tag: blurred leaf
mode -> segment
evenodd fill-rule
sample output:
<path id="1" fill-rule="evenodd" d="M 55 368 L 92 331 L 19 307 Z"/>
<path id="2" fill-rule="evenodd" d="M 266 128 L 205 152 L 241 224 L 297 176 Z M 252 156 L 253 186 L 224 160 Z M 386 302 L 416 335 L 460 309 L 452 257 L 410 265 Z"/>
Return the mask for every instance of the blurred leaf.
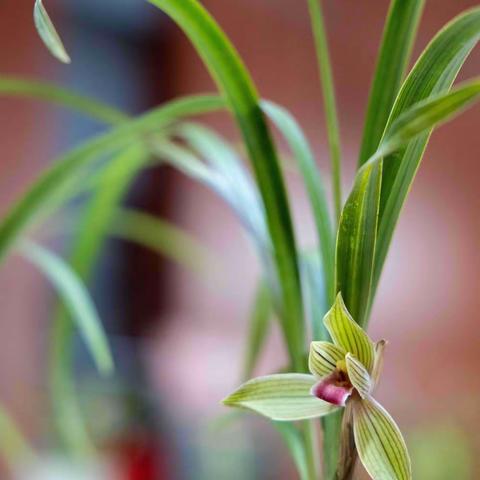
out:
<path id="1" fill-rule="evenodd" d="M 141 144 L 134 144 L 114 157 L 97 175 L 98 183 L 97 187 L 83 210 L 80 220 L 75 219 L 79 223 L 69 257 L 70 266 L 84 281 L 88 283 L 97 258 L 113 220 L 119 204 L 133 179 L 144 164 L 147 153 Z M 91 454 L 94 448 L 85 424 L 76 389 L 73 366 L 72 348 L 74 332 L 74 326 L 70 319 L 68 311 L 63 304 L 59 303 L 56 310 L 50 336 L 50 384 L 55 422 L 61 439 L 71 454 L 81 459 L 86 455 Z"/>
<path id="2" fill-rule="evenodd" d="M 414 478 L 425 480 L 470 480 L 474 478 L 474 467 L 475 459 L 473 449 L 465 432 L 455 425 L 446 426 L 427 426 L 423 429 L 418 429 L 408 437 L 408 446 L 411 454 Z"/>
<path id="3" fill-rule="evenodd" d="M 183 123 L 177 128 L 175 133 L 204 158 L 210 167 L 217 175 L 219 180 L 216 185 L 215 189 L 227 202 L 236 213 L 247 230 L 259 247 L 261 252 L 269 251 L 271 242 L 268 236 L 265 211 L 256 186 L 253 182 L 249 173 L 243 166 L 241 160 L 234 149 L 223 139 L 212 130 L 199 124 Z"/>
<path id="4" fill-rule="evenodd" d="M 332 170 L 332 178 L 334 199 L 335 217 L 338 221 L 341 212 L 342 204 L 341 179 L 341 149 L 337 110 L 336 104 L 334 83 L 329 51 L 326 31 L 324 23 L 321 0 L 308 0 L 312 29 L 314 35 L 318 66 L 321 79 L 321 84 L 324 102 L 324 107 Z M 332 288 L 332 301 L 334 295 Z"/>
<path id="5" fill-rule="evenodd" d="M 301 172 L 310 201 L 316 227 L 323 268 L 325 295 L 331 305 L 334 299 L 334 248 L 333 235 L 324 183 L 316 164 L 315 159 L 308 142 L 295 118 L 284 108 L 270 102 L 262 101 L 262 107 L 264 111 L 286 139 L 298 165 Z"/>
<path id="6" fill-rule="evenodd" d="M 313 375 L 301 374 L 276 374 L 267 376 L 258 377 L 245 383 L 223 401 L 226 406 L 249 409 L 273 420 L 282 421 L 293 421 L 319 417 L 331 413 L 336 407 L 313 396 L 310 391 L 317 380 Z"/>
<path id="7" fill-rule="evenodd" d="M 49 83 L 9 76 L 5 77 L 0 77 L 0 95 L 31 98 L 39 100 L 48 101 L 79 112 L 98 120 L 110 124 L 118 124 L 124 121 L 128 120 L 128 116 L 115 108 L 110 106 L 90 97 L 81 95 L 68 89 Z"/>
<path id="8" fill-rule="evenodd" d="M 273 314 L 270 293 L 268 287 L 264 281 L 260 281 L 256 289 L 255 296 L 251 313 L 250 318 L 246 352 L 242 377 L 245 381 L 252 377 L 254 369 L 257 364 L 260 355 L 266 341 L 270 325 L 270 321 Z"/>
<path id="9" fill-rule="evenodd" d="M 387 18 L 375 73 L 372 84 L 364 126 L 364 130 L 359 159 L 359 166 L 366 162 L 375 152 L 380 142 L 390 113 L 404 76 L 405 70 L 408 65 L 412 46 L 414 42 L 418 25 L 424 5 L 425 0 L 392 0 Z"/>
<path id="10" fill-rule="evenodd" d="M 317 248 L 300 252 L 300 259 L 302 286 L 305 314 L 311 326 L 311 336 L 313 340 L 328 339 L 328 335 L 322 321 L 332 302 L 327 301 L 327 294 L 325 286 L 325 276 L 319 252 Z"/>
<path id="11" fill-rule="evenodd" d="M 25 240 L 20 245 L 20 251 L 27 258 L 47 277 L 58 292 L 69 311 L 94 359 L 99 372 L 105 375 L 110 374 L 113 370 L 113 360 L 106 336 L 94 305 L 86 289 L 74 271 L 62 260 L 58 256 L 39 246 Z"/>
<path id="12" fill-rule="evenodd" d="M 405 112 L 419 102 L 448 91 L 467 57 L 480 38 L 480 8 L 476 7 L 462 14 L 453 20 L 439 32 L 426 48 L 403 84 L 396 100 L 388 122 L 387 129 Z M 417 171 L 431 132 L 427 132 L 408 143 L 406 147 L 384 159 L 378 229 L 378 238 L 376 250 L 372 297 L 376 289 L 397 221 Z"/>
<path id="13" fill-rule="evenodd" d="M 266 211 L 269 230 L 273 245 L 275 264 L 280 286 L 282 303 L 282 312 L 281 319 L 286 342 L 291 360 L 297 371 L 306 368 L 302 363 L 302 353 L 305 334 L 303 322 L 302 299 L 295 241 L 286 191 L 274 145 L 260 107 L 258 95 L 247 71 L 233 46 L 214 20 L 197 0 L 149 0 L 149 2 L 163 10 L 183 29 L 194 45 L 221 90 L 234 114 L 243 136 L 256 177 Z"/>
<path id="14" fill-rule="evenodd" d="M 32 449 L 14 421 L 4 407 L 0 405 L 0 451 L 4 461 L 9 467 L 12 472 L 16 472 L 18 465 L 24 465 L 30 462 L 34 459 L 35 455 Z"/>
<path id="15" fill-rule="evenodd" d="M 366 164 L 358 171 L 353 189 L 345 205 L 341 215 L 337 240 L 336 255 L 336 284 L 337 292 L 341 292 L 348 310 L 357 323 L 363 327 L 367 319 L 371 290 L 377 232 L 377 225 L 382 173 L 382 162 Z"/>
<path id="16" fill-rule="evenodd" d="M 35 182 L 30 188 L 8 212 L 0 224 L 0 259 L 4 256 L 18 234 L 48 207 L 54 206 L 58 198 L 65 201 L 65 191 L 75 184 L 78 179 L 78 173 L 92 162 L 100 155 L 124 147 L 134 141 L 142 138 L 145 134 L 159 129 L 182 117 L 220 109 L 224 106 L 224 102 L 216 96 L 199 96 L 197 97 L 188 97 L 168 103 L 134 120 L 126 122 L 112 130 L 87 142 L 64 155 Z"/>
<path id="17" fill-rule="evenodd" d="M 36 0 L 34 7 L 34 22 L 39 35 L 50 52 L 55 57 L 60 61 L 64 63 L 70 63 L 71 60 L 49 16 L 42 3 L 42 0 Z"/>
<path id="18" fill-rule="evenodd" d="M 309 480 L 308 467 L 308 462 L 304 444 L 301 433 L 293 423 L 285 422 L 272 422 L 281 435 L 291 454 L 294 461 L 301 480 Z"/>
<path id="19" fill-rule="evenodd" d="M 162 219 L 146 213 L 130 209 L 123 208 L 118 210 L 109 232 L 125 240 L 137 243 L 159 254 L 163 255 L 181 265 L 198 273 L 205 270 L 207 264 L 211 270 L 214 260 L 210 258 L 210 253 L 193 237 L 174 225 Z"/>

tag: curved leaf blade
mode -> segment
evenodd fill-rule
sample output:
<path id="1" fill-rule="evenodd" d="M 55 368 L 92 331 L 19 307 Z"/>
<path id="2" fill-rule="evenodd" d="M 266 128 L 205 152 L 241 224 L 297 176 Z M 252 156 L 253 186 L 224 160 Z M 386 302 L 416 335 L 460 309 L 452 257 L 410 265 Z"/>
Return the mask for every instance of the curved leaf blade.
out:
<path id="1" fill-rule="evenodd" d="M 348 310 L 357 323 L 362 326 L 366 324 L 372 289 L 372 281 L 377 235 L 378 214 L 380 202 L 380 198 L 382 174 L 382 162 L 366 163 L 358 172 L 353 189 L 345 205 L 341 215 L 337 239 L 336 252 L 336 290 L 341 293 Z"/>
<path id="2" fill-rule="evenodd" d="M 270 320 L 273 314 L 270 296 L 270 292 L 265 282 L 261 281 L 256 289 L 255 296 L 251 310 L 246 351 L 242 376 L 245 380 L 250 379 L 252 375 L 268 336 L 270 324 Z"/>
<path id="3" fill-rule="evenodd" d="M 282 311 L 281 319 L 286 343 L 294 368 L 299 371 L 307 368 L 303 361 L 303 346 L 305 335 L 302 298 L 296 246 L 286 191 L 276 152 L 259 103 L 258 95 L 245 67 L 230 41 L 213 19 L 197 0 L 149 0 L 149 2 L 161 9 L 181 27 L 194 45 L 225 97 L 234 114 L 243 136 L 256 177 L 266 211 L 268 226 L 273 245 L 275 265 L 281 291 Z"/>
<path id="4" fill-rule="evenodd" d="M 386 156 L 394 152 L 399 149 L 405 144 L 422 134 L 447 121 L 474 103 L 478 98 L 480 94 L 480 81 L 476 80 L 463 85 L 449 92 L 430 97 L 426 100 L 417 103 L 400 115 L 391 125 L 387 130 L 377 152 L 373 158 Z"/>
<path id="5" fill-rule="evenodd" d="M 393 107 L 387 126 L 387 130 L 400 115 L 417 103 L 430 97 L 449 91 L 451 86 L 464 62 L 480 38 L 480 8 L 476 7 L 456 17 L 437 34 L 424 51 L 403 84 Z M 402 208 L 416 174 L 431 132 L 426 132 L 400 151 L 384 159 L 384 163 L 379 218 L 378 237 L 373 284 L 373 290 L 376 290 L 392 237 Z"/>
<path id="6" fill-rule="evenodd" d="M 58 292 L 73 318 L 86 344 L 90 351 L 100 373 L 107 375 L 113 373 L 113 360 L 108 341 L 95 307 L 86 289 L 79 278 L 67 264 L 57 256 L 46 249 L 35 244 L 24 240 L 21 244 L 20 249 L 21 253 L 30 261 L 47 277 Z"/>
<path id="7" fill-rule="evenodd" d="M 132 209 L 122 208 L 117 210 L 112 223 L 109 229 L 109 233 L 128 241 L 136 243 L 170 259 L 183 266 L 197 273 L 205 270 L 206 266 L 214 263 L 209 252 L 196 240 L 192 236 L 170 223 L 162 219 L 146 213 Z"/>
<path id="8" fill-rule="evenodd" d="M 77 179 L 76 175 L 99 155 L 121 148 L 136 140 L 142 139 L 143 134 L 156 131 L 185 116 L 204 113 L 224 108 L 224 101 L 215 96 L 200 96 L 196 97 L 188 97 L 168 103 L 136 119 L 126 122 L 118 127 L 85 143 L 58 159 L 53 166 L 44 173 L 9 211 L 0 224 L 0 260 L 5 255 L 15 239 L 27 225 L 48 207 L 52 207 L 58 197 L 65 198 L 60 194 Z"/>
<path id="9" fill-rule="evenodd" d="M 108 124 L 118 124 L 129 119 L 128 115 L 121 111 L 111 106 L 91 97 L 79 94 L 69 89 L 50 83 L 37 81 L 19 77 L 5 76 L 0 76 L 0 95 L 22 97 L 51 102 L 84 114 L 92 118 Z"/>
<path id="10" fill-rule="evenodd" d="M 375 152 L 380 142 L 392 108 L 402 82 L 409 59 L 412 46 L 415 38 L 418 25 L 425 2 L 424 0 L 392 0 L 390 6 L 369 98 L 359 159 L 359 167 L 365 163 Z"/>
<path id="11" fill-rule="evenodd" d="M 63 63 L 71 63 L 71 60 L 64 46 L 62 41 L 55 28 L 41 0 L 36 0 L 34 6 L 34 22 L 39 35 L 47 48 L 53 56 Z"/>
<path id="12" fill-rule="evenodd" d="M 285 108 L 268 101 L 261 101 L 262 109 L 286 139 L 300 169 L 309 198 L 317 232 L 325 280 L 326 297 L 329 304 L 333 303 L 334 297 L 334 246 L 332 228 L 324 183 L 316 164 L 311 148 L 297 121 Z"/>

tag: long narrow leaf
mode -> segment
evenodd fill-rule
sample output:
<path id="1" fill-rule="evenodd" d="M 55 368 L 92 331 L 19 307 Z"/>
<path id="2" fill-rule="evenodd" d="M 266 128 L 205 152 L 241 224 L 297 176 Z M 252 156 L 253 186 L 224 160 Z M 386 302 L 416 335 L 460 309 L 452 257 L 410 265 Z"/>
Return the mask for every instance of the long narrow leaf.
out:
<path id="1" fill-rule="evenodd" d="M 390 126 L 385 133 L 379 148 L 371 160 L 389 155 L 420 135 L 447 121 L 474 103 L 478 98 L 480 94 L 480 81 L 476 80 L 463 85 L 449 92 L 434 96 L 416 104 L 399 116 Z"/>
<path id="2" fill-rule="evenodd" d="M 67 264 L 57 256 L 42 247 L 24 240 L 21 245 L 21 253 L 40 269 L 43 274 L 47 277 L 58 292 L 73 318 L 86 344 L 90 351 L 99 371 L 103 374 L 110 374 L 113 370 L 113 360 L 106 336 L 94 305 L 86 289 L 79 278 Z"/>
<path id="3" fill-rule="evenodd" d="M 332 229 L 325 190 L 324 183 L 316 164 L 315 159 L 308 142 L 300 127 L 293 116 L 284 108 L 270 102 L 262 101 L 262 107 L 264 111 L 283 135 L 287 141 L 300 169 L 310 201 L 316 227 L 324 275 L 325 295 L 329 304 L 333 303 L 335 293 L 334 282 L 334 246 Z"/>
<path id="4" fill-rule="evenodd" d="M 71 251 L 69 260 L 71 267 L 83 281 L 88 282 L 94 265 L 112 222 L 119 203 L 135 175 L 144 163 L 146 152 L 142 145 L 134 145 L 117 155 L 101 172 L 97 188 L 84 209 Z M 72 345 L 75 327 L 71 321 L 72 316 L 61 302 L 56 310 L 50 336 L 51 351 L 50 356 L 50 385 L 55 421 L 61 441 L 67 446 L 70 454 L 80 458 L 92 452 L 93 448 L 79 403 L 74 379 Z M 110 180 L 115 175 L 115 181 Z"/>
<path id="5" fill-rule="evenodd" d="M 424 5 L 425 0 L 392 0 L 387 19 L 369 99 L 362 142 L 359 159 L 359 166 L 365 163 L 378 147 L 394 102 L 400 88 L 410 56 L 411 48 L 415 38 L 418 25 Z"/>
<path id="6" fill-rule="evenodd" d="M 261 281 L 257 287 L 250 317 L 249 329 L 248 333 L 247 346 L 242 377 L 244 382 L 252 377 L 254 369 L 257 363 L 268 334 L 270 324 L 270 320 L 273 313 L 269 289 L 265 282 Z"/>
<path id="7" fill-rule="evenodd" d="M 337 239 L 336 258 L 336 284 L 337 292 L 341 292 L 346 305 L 353 318 L 361 325 L 365 325 L 366 317 L 368 312 L 372 281 L 377 230 L 378 213 L 380 198 L 382 171 L 382 162 L 375 162 L 363 166 L 358 173 L 353 189 L 342 212 Z"/>
<path id="8" fill-rule="evenodd" d="M 122 147 L 140 138 L 147 133 L 157 130 L 182 117 L 217 110 L 224 107 L 224 102 L 216 96 L 200 96 L 198 97 L 188 97 L 168 103 L 137 119 L 127 122 L 107 133 L 99 136 L 68 153 L 62 157 L 36 181 L 18 202 L 7 214 L 0 225 L 0 259 L 5 255 L 17 235 L 27 226 L 48 206 L 53 202 L 57 196 L 76 181 L 78 172 L 94 160 L 97 156 Z"/>
<path id="9" fill-rule="evenodd" d="M 296 254 L 296 248 L 287 196 L 279 164 L 271 136 L 262 114 L 257 93 L 247 71 L 234 48 L 218 25 L 197 0 L 148 0 L 154 5 L 166 12 L 185 32 L 201 56 L 228 102 L 234 114 L 243 136 L 256 177 L 266 210 L 269 229 L 273 244 L 274 256 L 282 295 L 283 307 L 282 323 L 289 354 L 296 369 L 302 371 L 305 367 L 302 359 L 304 331 L 300 280 Z"/>
<path id="10" fill-rule="evenodd" d="M 197 273 L 205 271 L 206 266 L 213 267 L 214 261 L 207 250 L 188 234 L 172 224 L 152 215 L 131 209 L 124 208 L 117 211 L 113 222 L 109 230 L 110 234 L 127 241 L 134 242 L 170 259 L 183 266 Z"/>
<path id="11" fill-rule="evenodd" d="M 200 155 L 203 157 L 217 177 L 216 190 L 227 202 L 238 215 L 242 223 L 253 237 L 262 251 L 270 250 L 271 242 L 268 233 L 265 212 L 258 190 L 252 179 L 250 174 L 244 167 L 237 153 L 228 143 L 212 130 L 199 124 L 183 123 L 176 129 L 175 133 Z"/>
<path id="12" fill-rule="evenodd" d="M 43 5 L 42 0 L 36 0 L 34 6 L 34 21 L 39 35 L 48 49 L 54 57 L 64 63 L 70 63 L 71 60 L 48 14 Z"/>
<path id="13" fill-rule="evenodd" d="M 430 97 L 448 91 L 469 54 L 480 39 L 480 8 L 477 7 L 464 13 L 456 18 L 440 31 L 427 47 L 406 79 L 397 97 L 387 126 L 387 130 L 399 116 L 415 104 Z M 373 284 L 374 291 L 376 289 L 396 224 L 420 163 L 431 132 L 427 132 L 411 142 L 403 150 L 385 158 L 382 183 L 378 237 Z"/>
<path id="14" fill-rule="evenodd" d="M 309 9 L 317 56 L 317 61 L 320 75 L 324 101 L 326 122 L 332 169 L 334 203 L 336 218 L 338 220 L 342 206 L 341 179 L 341 151 L 339 130 L 333 76 L 329 53 L 326 30 L 325 28 L 321 3 L 322 0 L 308 0 Z"/>
<path id="15" fill-rule="evenodd" d="M 118 124 L 129 119 L 128 115 L 104 103 L 90 97 L 82 95 L 65 88 L 50 83 L 37 81 L 16 77 L 0 77 L 0 95 L 12 96 L 39 100 L 51 102 L 82 113 L 100 121 L 110 124 Z"/>

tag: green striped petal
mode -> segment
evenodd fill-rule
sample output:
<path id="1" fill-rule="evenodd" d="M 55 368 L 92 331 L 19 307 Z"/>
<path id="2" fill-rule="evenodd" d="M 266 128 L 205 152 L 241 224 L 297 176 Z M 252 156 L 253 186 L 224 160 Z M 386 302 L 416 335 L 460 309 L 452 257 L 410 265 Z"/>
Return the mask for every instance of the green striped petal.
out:
<path id="1" fill-rule="evenodd" d="M 356 358 L 360 360 L 369 372 L 371 372 L 374 360 L 374 345 L 362 328 L 353 320 L 344 303 L 341 293 L 339 293 L 333 306 L 324 318 L 324 323 L 331 337 L 336 345 L 353 354 Z"/>
<path id="2" fill-rule="evenodd" d="M 317 380 L 314 376 L 305 374 L 276 374 L 256 378 L 247 382 L 241 386 L 232 394 L 223 401 L 224 405 L 240 408 L 249 409 L 273 420 L 282 421 L 292 421 L 320 417 L 335 411 L 336 407 L 313 396 L 310 392 Z"/>
<path id="3" fill-rule="evenodd" d="M 350 381 L 353 386 L 358 392 L 362 398 L 366 398 L 370 394 L 372 387 L 372 383 L 371 378 L 368 372 L 362 363 L 356 358 L 351 354 L 349 352 L 346 356 L 346 364 L 348 376 Z"/>
<path id="4" fill-rule="evenodd" d="M 322 341 L 311 342 L 309 358 L 309 370 L 314 375 L 321 378 L 327 376 L 333 372 L 337 366 L 337 361 L 345 359 L 345 351 L 341 348 L 328 342 Z"/>
<path id="5" fill-rule="evenodd" d="M 411 465 L 405 442 L 399 429 L 392 418 L 385 409 L 374 400 L 370 399 L 359 400 L 354 403 L 353 416 L 354 435 L 356 447 L 361 461 L 366 470 L 373 480 L 412 480 Z"/>

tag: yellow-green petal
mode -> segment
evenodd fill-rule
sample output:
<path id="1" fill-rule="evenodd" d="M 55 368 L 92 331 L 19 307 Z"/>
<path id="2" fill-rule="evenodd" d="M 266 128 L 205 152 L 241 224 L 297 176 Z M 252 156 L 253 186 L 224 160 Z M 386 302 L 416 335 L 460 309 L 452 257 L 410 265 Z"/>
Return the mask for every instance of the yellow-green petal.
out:
<path id="1" fill-rule="evenodd" d="M 412 480 L 410 460 L 404 439 L 397 425 L 385 409 L 372 398 L 356 400 L 353 407 L 353 419 L 355 443 L 361 462 L 373 480 Z"/>
<path id="2" fill-rule="evenodd" d="M 312 374 L 322 378 L 332 373 L 335 369 L 339 360 L 344 360 L 346 352 L 341 348 L 331 343 L 323 341 L 316 341 L 311 343 L 309 358 L 309 369 Z"/>
<path id="3" fill-rule="evenodd" d="M 335 411 L 336 407 L 313 396 L 310 392 L 317 380 L 314 376 L 305 374 L 276 374 L 256 378 L 247 382 L 241 386 L 232 394 L 223 401 L 224 405 L 240 408 L 249 409 L 273 420 L 282 421 L 292 421 L 320 417 Z"/>
<path id="4" fill-rule="evenodd" d="M 362 398 L 366 398 L 371 392 L 372 387 L 372 383 L 371 378 L 368 372 L 362 363 L 355 357 L 351 354 L 349 352 L 346 356 L 346 364 L 348 376 L 350 381 L 353 386 L 358 392 Z"/>
<path id="5" fill-rule="evenodd" d="M 339 293 L 332 308 L 327 313 L 324 319 L 324 323 L 335 344 L 348 352 L 352 353 L 356 358 L 360 360 L 369 372 L 371 372 L 374 360 L 374 347 L 373 343 L 363 329 L 353 320 L 344 303 L 341 293 Z"/>

